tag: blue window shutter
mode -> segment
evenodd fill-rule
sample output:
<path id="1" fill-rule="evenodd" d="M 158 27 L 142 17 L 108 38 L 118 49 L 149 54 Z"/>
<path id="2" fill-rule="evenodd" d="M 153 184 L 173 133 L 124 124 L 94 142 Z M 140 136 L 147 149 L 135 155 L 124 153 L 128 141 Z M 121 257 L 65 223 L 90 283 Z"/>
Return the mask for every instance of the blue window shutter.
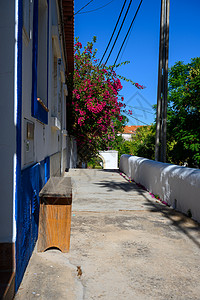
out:
<path id="1" fill-rule="evenodd" d="M 37 99 L 37 68 L 38 48 L 38 0 L 34 0 L 33 15 L 33 49 L 32 56 L 33 54 L 32 63 L 32 101 L 31 110 L 32 116 L 39 120 L 40 121 L 45 124 L 48 124 L 48 113 L 40 103 Z M 49 23 L 48 26 L 49 28 Z"/>
<path id="2" fill-rule="evenodd" d="M 38 45 L 38 0 L 34 0 L 33 17 L 33 49 L 32 68 L 32 115 L 35 116 L 36 105 L 35 105 L 37 102 L 37 63 Z"/>

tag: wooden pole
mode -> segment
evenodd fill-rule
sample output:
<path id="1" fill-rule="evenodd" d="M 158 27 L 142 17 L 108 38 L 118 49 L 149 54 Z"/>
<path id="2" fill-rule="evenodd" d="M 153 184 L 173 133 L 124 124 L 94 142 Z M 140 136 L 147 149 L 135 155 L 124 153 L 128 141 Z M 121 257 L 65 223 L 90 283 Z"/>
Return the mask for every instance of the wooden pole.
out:
<path id="1" fill-rule="evenodd" d="M 167 105 L 168 85 L 168 64 L 169 34 L 169 1 L 171 0 L 165 0 L 165 17 L 164 28 L 164 32 L 163 59 L 163 90 L 162 109 L 163 107 L 162 116 L 162 125 L 161 144 L 161 157 L 160 157 L 162 162 L 166 162 L 166 158 L 167 138 L 166 139 L 167 131 Z"/>
<path id="2" fill-rule="evenodd" d="M 161 100 L 162 80 L 162 72 L 163 66 L 162 68 L 163 60 L 163 44 L 164 42 L 163 37 L 164 25 L 163 27 L 164 21 L 164 1 L 166 0 L 161 0 L 161 7 L 160 26 L 160 34 L 159 53 L 159 59 L 158 78 L 157 98 L 157 110 L 156 117 L 157 115 L 156 122 L 156 131 L 155 150 L 155 159 L 157 162 L 160 158 L 160 143 L 161 125 L 161 115 L 162 109 L 161 104 L 162 104 Z"/>
<path id="3" fill-rule="evenodd" d="M 155 152 L 155 161 L 161 161 L 166 162 L 166 135 L 167 113 L 167 97 L 168 75 L 168 59 L 169 37 L 169 0 L 161 0 L 161 8 L 160 29 L 160 33 L 159 56 L 158 80 L 157 99 L 157 110 L 156 129 Z"/>

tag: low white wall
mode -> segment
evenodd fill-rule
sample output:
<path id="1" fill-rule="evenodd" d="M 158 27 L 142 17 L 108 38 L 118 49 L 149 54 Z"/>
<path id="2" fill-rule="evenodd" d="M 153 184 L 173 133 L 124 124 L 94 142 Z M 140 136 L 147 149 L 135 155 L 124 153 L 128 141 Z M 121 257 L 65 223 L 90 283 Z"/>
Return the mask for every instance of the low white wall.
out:
<path id="1" fill-rule="evenodd" d="M 192 214 L 192 218 L 200 222 L 200 169 L 195 169 L 183 167 L 171 164 L 163 163 L 135 156 L 126 155 L 122 155 L 120 159 L 120 163 L 119 168 L 123 172 L 129 177 L 136 182 L 144 186 L 147 190 L 155 195 L 159 195 L 160 198 L 166 202 L 171 206 L 176 209 L 186 214 L 190 210 Z"/>
<path id="2" fill-rule="evenodd" d="M 103 168 L 106 169 L 118 169 L 118 151 L 114 150 L 109 150 L 107 151 L 99 151 L 99 156 L 103 158 Z"/>

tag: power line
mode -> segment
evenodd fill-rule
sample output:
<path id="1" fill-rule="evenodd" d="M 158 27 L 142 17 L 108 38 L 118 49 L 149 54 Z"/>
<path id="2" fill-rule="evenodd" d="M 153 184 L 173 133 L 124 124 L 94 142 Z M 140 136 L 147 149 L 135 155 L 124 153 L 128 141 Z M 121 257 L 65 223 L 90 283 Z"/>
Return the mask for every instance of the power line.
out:
<path id="1" fill-rule="evenodd" d="M 127 46 L 129 39 L 131 35 L 131 33 L 133 29 L 133 27 L 132 27 L 129 35 L 126 41 L 126 43 L 121 54 L 119 62 L 120 63 L 122 58 Z"/>
<path id="2" fill-rule="evenodd" d="M 138 12 L 143 1 L 144 0 L 141 0 L 136 12 L 129 28 L 122 44 L 119 51 L 116 59 L 114 63 L 114 65 L 115 65 L 117 61 L 122 49 L 125 42 L 127 38 L 132 26 L 134 22 Z"/>
<path id="3" fill-rule="evenodd" d="M 132 118 L 148 126 L 150 125 L 146 123 L 130 115 L 127 114 L 129 113 L 124 112 L 127 116 Z"/>
<path id="4" fill-rule="evenodd" d="M 127 0 L 124 1 L 124 2 L 119 16 L 114 29 L 108 44 L 105 51 L 104 52 L 104 53 L 99 64 L 101 64 L 102 61 L 109 47 L 115 32 L 120 19 L 125 5 Z"/>
<path id="5" fill-rule="evenodd" d="M 95 0 L 92 0 L 90 1 L 80 9 L 73 15 L 76 15 L 77 14 L 83 9 L 87 6 L 93 1 Z"/>
<path id="6" fill-rule="evenodd" d="M 120 60 L 119 60 L 119 63 L 121 63 L 121 60 L 126 49 L 131 34 L 131 31 L 128 37 L 125 45 L 121 54 L 121 53 Z M 132 31 L 132 30 L 131 30 Z"/>
<path id="7" fill-rule="evenodd" d="M 122 58 L 127 46 L 129 39 L 131 35 L 131 33 L 133 29 L 133 26 L 130 31 L 130 33 L 126 41 L 126 43 L 123 49 L 119 62 L 120 63 Z"/>
<path id="8" fill-rule="evenodd" d="M 150 111 L 139 108 L 131 106 L 126 104 L 126 106 L 131 107 L 129 108 L 133 108 L 137 110 L 142 110 L 140 111 L 146 112 L 150 114 L 155 115 L 155 113 L 150 112 Z"/>
<path id="9" fill-rule="evenodd" d="M 127 46 L 131 33 L 133 29 L 134 28 L 131 28 L 130 33 L 126 41 L 126 43 L 121 54 L 121 56 L 119 62 L 120 63 L 122 58 Z"/>
<path id="10" fill-rule="evenodd" d="M 105 7 L 110 4 L 110 3 L 114 1 L 115 0 L 111 0 L 111 1 L 104 5 L 100 7 L 93 10 L 79 13 L 80 14 L 88 13 L 96 11 Z"/>
<path id="11" fill-rule="evenodd" d="M 118 38 L 124 23 L 127 15 L 130 8 L 130 6 L 132 2 L 132 0 L 130 0 L 129 5 L 127 9 L 121 25 L 117 35 L 115 39 L 114 43 L 111 49 L 107 59 L 105 63 L 106 64 L 113 50 Z"/>

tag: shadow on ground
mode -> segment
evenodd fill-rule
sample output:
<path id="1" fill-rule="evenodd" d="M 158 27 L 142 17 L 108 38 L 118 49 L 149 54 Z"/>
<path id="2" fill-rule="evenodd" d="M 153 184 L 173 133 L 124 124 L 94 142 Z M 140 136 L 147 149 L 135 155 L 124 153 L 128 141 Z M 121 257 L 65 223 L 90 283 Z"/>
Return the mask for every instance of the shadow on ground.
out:
<path id="1" fill-rule="evenodd" d="M 177 229 L 183 233 L 196 245 L 200 248 L 200 243 L 192 234 L 192 232 L 200 232 L 200 224 L 181 213 L 160 203 L 159 201 L 155 199 L 150 200 L 147 196 L 148 192 L 137 186 L 137 184 L 133 182 L 129 182 L 127 179 L 126 182 L 117 181 L 119 182 L 113 181 L 108 180 L 110 181 L 105 180 L 95 184 L 103 188 L 107 188 L 107 191 L 111 192 L 115 190 L 122 190 L 126 192 L 130 192 L 132 190 L 137 191 L 139 195 L 141 195 L 145 198 L 146 202 L 142 204 L 147 207 L 150 212 L 155 213 L 161 212 L 165 218 L 166 218 L 171 221 L 171 225 L 176 227 Z M 110 172 L 110 170 L 102 170 L 102 172 Z M 114 171 L 114 172 L 119 174 L 119 171 Z"/>

